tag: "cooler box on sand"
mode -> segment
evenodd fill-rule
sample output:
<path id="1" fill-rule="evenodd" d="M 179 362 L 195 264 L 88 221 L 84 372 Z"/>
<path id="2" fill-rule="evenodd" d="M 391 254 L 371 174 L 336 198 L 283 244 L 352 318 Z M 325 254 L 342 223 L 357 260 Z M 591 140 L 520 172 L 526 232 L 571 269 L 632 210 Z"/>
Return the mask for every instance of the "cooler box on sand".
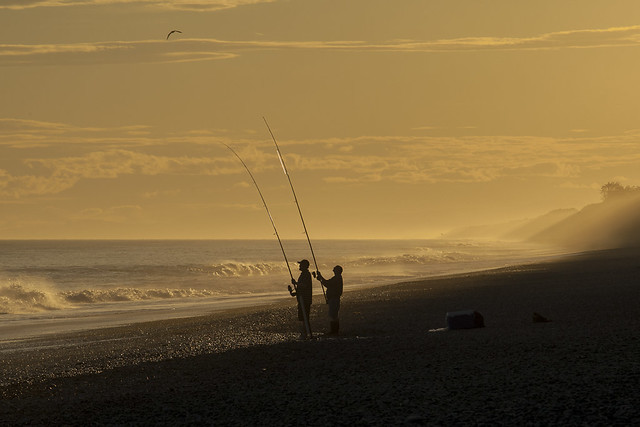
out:
<path id="1" fill-rule="evenodd" d="M 473 328 L 484 327 L 484 320 L 482 315 L 476 311 L 472 310 L 463 310 L 465 311 L 446 312 L 446 320 L 448 329 L 469 329 Z"/>

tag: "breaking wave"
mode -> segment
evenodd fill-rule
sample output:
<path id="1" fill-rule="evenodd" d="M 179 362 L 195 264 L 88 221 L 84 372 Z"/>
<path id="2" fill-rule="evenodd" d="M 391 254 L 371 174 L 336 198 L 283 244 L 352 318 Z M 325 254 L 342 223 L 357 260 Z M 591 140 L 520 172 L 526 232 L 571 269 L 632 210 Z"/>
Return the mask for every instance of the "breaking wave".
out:
<path id="1" fill-rule="evenodd" d="M 362 257 L 352 261 L 351 265 L 357 267 L 365 267 L 376 266 L 380 267 L 389 266 L 416 265 L 424 266 L 423 265 L 459 262 L 463 262 L 475 260 L 478 258 L 466 253 L 429 250 L 425 253 L 415 254 L 404 254 L 392 256 Z"/>
<path id="2" fill-rule="evenodd" d="M 286 268 L 283 262 L 275 263 L 256 263 L 224 262 L 226 263 L 216 264 L 208 266 L 192 266 L 188 267 L 189 272 L 204 273 L 216 277 L 238 277 L 263 276 L 285 272 Z"/>
<path id="3" fill-rule="evenodd" d="M 134 301 L 141 301 L 155 299 L 175 299 L 197 297 L 209 297 L 218 295 L 219 293 L 214 291 L 198 289 L 146 289 L 124 288 L 116 288 L 118 289 L 72 291 L 60 292 L 59 294 L 66 302 L 80 304 Z"/>
<path id="4" fill-rule="evenodd" d="M 13 282 L 6 286 L 0 286 L 0 314 L 9 314 L 32 313 L 69 308 L 80 305 L 87 304 L 153 300 L 158 299 L 170 299 L 199 298 L 217 296 L 220 292 L 198 289 L 149 289 L 121 288 L 102 290 L 86 290 L 57 292 L 45 286 L 38 288 Z"/>
<path id="5" fill-rule="evenodd" d="M 64 298 L 48 289 L 38 289 L 27 287 L 13 281 L 6 286 L 0 286 L 0 313 L 26 313 L 62 309 L 68 305 Z"/>

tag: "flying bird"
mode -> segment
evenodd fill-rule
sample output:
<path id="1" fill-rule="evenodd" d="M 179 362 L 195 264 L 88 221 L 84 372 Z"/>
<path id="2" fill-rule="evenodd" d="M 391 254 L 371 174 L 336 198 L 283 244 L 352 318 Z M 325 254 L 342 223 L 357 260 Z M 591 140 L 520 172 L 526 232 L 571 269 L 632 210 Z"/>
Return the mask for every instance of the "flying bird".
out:
<path id="1" fill-rule="evenodd" d="M 171 34 L 176 33 L 183 33 L 179 30 L 174 30 L 170 31 L 167 35 L 166 39 L 168 40 L 171 35 Z"/>

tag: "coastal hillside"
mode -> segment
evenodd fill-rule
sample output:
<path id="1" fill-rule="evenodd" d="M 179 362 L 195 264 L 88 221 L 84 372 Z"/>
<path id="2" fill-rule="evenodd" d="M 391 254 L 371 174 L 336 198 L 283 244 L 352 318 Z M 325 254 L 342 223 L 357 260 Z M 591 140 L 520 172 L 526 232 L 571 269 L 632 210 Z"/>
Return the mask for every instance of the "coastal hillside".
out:
<path id="1" fill-rule="evenodd" d="M 640 246 L 640 192 L 634 191 L 612 197 L 605 197 L 604 202 L 588 205 L 578 212 L 555 224 L 533 235 L 529 240 L 535 242 L 550 244 L 578 250 L 583 250 L 617 248 Z"/>
<path id="2" fill-rule="evenodd" d="M 571 209 L 557 209 L 540 216 L 530 219 L 523 219 L 507 222 L 463 227 L 454 229 L 442 235 L 443 237 L 453 239 L 479 239 L 521 241 L 525 241 L 552 226 L 578 212 L 577 209 L 569 208 Z"/>
<path id="3" fill-rule="evenodd" d="M 478 225 L 455 229 L 442 236 L 447 238 L 470 239 L 493 239 L 539 243 L 578 251 L 585 250 L 640 247 L 640 186 L 623 186 L 616 182 L 610 182 L 601 187 L 602 202 L 588 205 L 581 209 L 557 209 L 535 218 L 487 225 Z"/>
<path id="4" fill-rule="evenodd" d="M 459 227 L 442 234 L 442 238 L 453 239 L 463 239 L 486 240 L 500 240 L 506 231 L 510 231 L 524 226 L 530 221 L 527 219 L 522 219 L 518 220 L 491 224 L 485 224 L 469 226 Z"/>
<path id="5" fill-rule="evenodd" d="M 579 210 L 572 208 L 567 209 L 557 209 L 535 218 L 527 221 L 515 228 L 508 231 L 500 236 L 502 239 L 523 241 L 528 240 L 552 226 L 576 214 Z"/>

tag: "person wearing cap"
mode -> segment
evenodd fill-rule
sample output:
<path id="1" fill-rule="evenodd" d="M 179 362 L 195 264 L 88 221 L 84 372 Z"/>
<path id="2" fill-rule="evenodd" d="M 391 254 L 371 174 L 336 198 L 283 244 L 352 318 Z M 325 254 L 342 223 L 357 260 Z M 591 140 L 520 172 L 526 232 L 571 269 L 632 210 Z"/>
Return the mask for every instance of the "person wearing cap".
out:
<path id="1" fill-rule="evenodd" d="M 334 276 L 328 280 L 324 278 L 319 271 L 315 275 L 315 276 L 327 290 L 326 292 L 327 302 L 329 307 L 330 329 L 329 334 L 336 335 L 339 333 L 339 317 L 338 315 L 340 307 L 340 301 L 343 291 L 343 280 L 342 276 L 343 268 L 339 265 L 337 265 L 333 268 Z"/>
<path id="2" fill-rule="evenodd" d="M 298 319 L 301 323 L 301 337 L 306 339 L 307 331 L 304 321 L 304 315 L 302 311 L 304 309 L 306 313 L 306 318 L 310 320 L 310 309 L 312 302 L 312 281 L 311 274 L 309 271 L 310 264 L 308 260 L 304 259 L 298 262 L 301 273 L 297 281 L 292 278 L 292 284 L 296 286 L 297 292 L 294 292 L 289 286 L 289 290 L 292 296 L 300 295 L 302 302 L 302 307 L 299 300 L 298 309 Z"/>

